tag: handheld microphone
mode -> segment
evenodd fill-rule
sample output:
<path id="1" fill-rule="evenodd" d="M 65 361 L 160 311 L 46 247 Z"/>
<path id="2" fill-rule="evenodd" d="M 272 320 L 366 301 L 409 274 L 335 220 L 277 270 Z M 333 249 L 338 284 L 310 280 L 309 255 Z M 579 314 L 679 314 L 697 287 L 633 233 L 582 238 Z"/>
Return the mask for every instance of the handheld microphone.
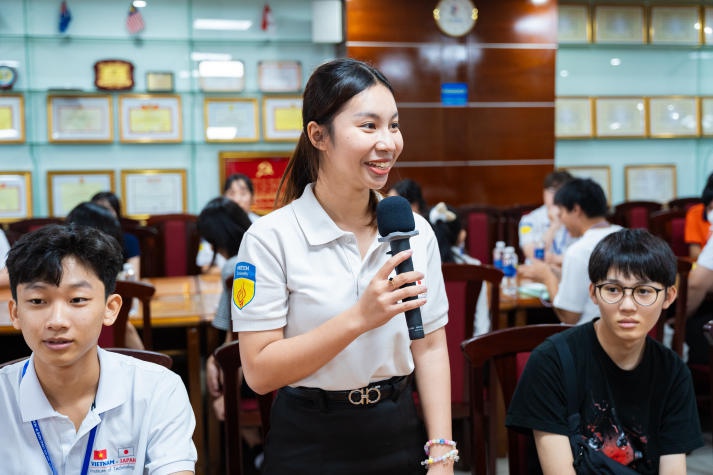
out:
<path id="1" fill-rule="evenodd" d="M 380 236 L 379 242 L 390 242 L 390 254 L 394 255 L 402 251 L 410 249 L 409 238 L 418 234 L 415 225 L 412 208 L 405 198 L 396 195 L 382 199 L 377 205 L 376 212 L 377 225 Z M 420 307 L 405 312 L 407 326 L 411 340 L 424 338 Z M 410 257 L 398 265 L 395 270 L 397 274 L 413 271 L 413 263 Z M 418 297 L 406 297 L 403 301 L 414 300 Z M 402 288 L 416 284 L 412 282 L 403 285 Z"/>

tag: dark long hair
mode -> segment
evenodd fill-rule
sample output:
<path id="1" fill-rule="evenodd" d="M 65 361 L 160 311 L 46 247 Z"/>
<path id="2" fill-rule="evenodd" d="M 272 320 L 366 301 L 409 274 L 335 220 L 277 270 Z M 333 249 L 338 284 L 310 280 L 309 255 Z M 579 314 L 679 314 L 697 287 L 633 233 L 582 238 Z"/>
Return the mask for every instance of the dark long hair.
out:
<path id="1" fill-rule="evenodd" d="M 349 100 L 369 87 L 380 84 L 386 86 L 393 94 L 393 88 L 384 75 L 373 67 L 363 62 L 349 58 L 339 58 L 323 64 L 313 72 L 305 87 L 302 106 L 302 131 L 298 142 L 279 184 L 275 202 L 276 207 L 283 206 L 300 197 L 306 185 L 316 181 L 319 167 L 319 150 L 314 147 L 307 136 L 307 125 L 311 122 L 326 126 L 329 133 L 332 134 L 332 121 L 335 116 Z M 375 216 L 377 197 L 372 193 L 369 204 L 373 216 Z"/>
<path id="2" fill-rule="evenodd" d="M 230 199 L 223 197 L 218 197 L 209 201 L 204 207 L 198 216 L 197 227 L 200 235 L 213 247 L 214 251 L 223 251 L 229 258 L 237 254 L 244 233 L 251 226 L 251 221 L 243 209 Z"/>

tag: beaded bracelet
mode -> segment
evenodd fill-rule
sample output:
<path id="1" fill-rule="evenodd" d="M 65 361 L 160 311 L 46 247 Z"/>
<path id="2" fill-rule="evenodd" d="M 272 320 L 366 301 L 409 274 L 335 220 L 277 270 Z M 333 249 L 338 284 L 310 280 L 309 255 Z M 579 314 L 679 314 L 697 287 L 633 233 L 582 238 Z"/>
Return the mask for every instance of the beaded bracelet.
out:
<path id="1" fill-rule="evenodd" d="M 428 440 L 424 446 L 425 455 L 429 455 L 430 451 L 430 447 L 434 445 L 444 445 L 449 446 L 455 448 L 456 446 L 456 441 L 440 438 L 442 439 L 434 439 Z"/>
<path id="2" fill-rule="evenodd" d="M 421 466 L 428 467 L 437 463 L 445 463 L 449 461 L 458 462 L 459 458 L 457 449 L 453 449 L 445 454 L 441 456 L 433 458 L 429 456 L 427 459 L 421 462 Z"/>

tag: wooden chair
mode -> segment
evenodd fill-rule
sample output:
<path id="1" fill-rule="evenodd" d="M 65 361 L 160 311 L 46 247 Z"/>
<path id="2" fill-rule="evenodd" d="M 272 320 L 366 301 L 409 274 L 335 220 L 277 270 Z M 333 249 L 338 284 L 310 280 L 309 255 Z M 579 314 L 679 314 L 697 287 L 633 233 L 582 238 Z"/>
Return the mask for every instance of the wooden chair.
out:
<path id="1" fill-rule="evenodd" d="M 224 433 L 224 450 L 226 461 L 225 473 L 229 475 L 241 475 L 243 455 L 240 428 L 262 426 L 263 440 L 269 431 L 269 420 L 273 397 L 272 393 L 258 396 L 257 401 L 252 403 L 242 399 L 240 388 L 242 381 L 240 372 L 241 364 L 238 341 L 234 341 L 218 348 L 213 354 L 223 371 L 223 385 L 225 410 Z"/>
<path id="2" fill-rule="evenodd" d="M 491 266 L 447 263 L 442 265 L 442 269 L 449 306 L 449 321 L 446 328 L 446 337 L 448 342 L 451 378 L 451 406 L 452 418 L 460 423 L 459 429 L 463 435 L 463 439 L 467 441 L 470 437 L 468 418 L 470 414 L 468 399 L 468 373 L 465 360 L 460 350 L 461 342 L 473 336 L 476 305 L 484 283 L 488 284 L 488 302 L 490 317 L 491 329 L 498 328 L 500 309 L 499 303 L 500 293 L 500 285 L 503 275 L 501 271 Z M 468 448 L 466 443 L 464 461 L 468 461 L 467 454 Z"/>
<path id="3" fill-rule="evenodd" d="M 55 217 L 38 217 L 34 218 L 28 218 L 6 224 L 6 237 L 11 245 L 24 234 L 38 229 L 49 224 L 61 224 L 64 222 L 64 218 Z"/>
<path id="4" fill-rule="evenodd" d="M 664 239 L 670 246 L 676 256 L 685 257 L 689 256 L 689 247 L 685 240 L 684 234 L 685 232 L 685 223 L 686 211 L 680 208 L 656 211 L 652 213 L 649 218 L 650 229 L 651 233 Z"/>
<path id="5" fill-rule="evenodd" d="M 663 312 L 650 335 L 659 341 L 663 341 L 664 333 L 664 327 L 668 320 L 673 319 L 673 335 L 671 347 L 679 356 L 683 357 L 683 349 L 685 338 L 687 316 L 686 315 L 689 274 L 692 268 L 693 261 L 685 257 L 679 257 L 677 260 L 677 274 L 678 278 L 677 287 L 678 292 L 676 301 L 668 310 Z"/>
<path id="6" fill-rule="evenodd" d="M 505 328 L 477 336 L 462 342 L 461 347 L 470 367 L 469 387 L 472 428 L 471 447 L 471 473 L 481 475 L 495 475 L 497 454 L 496 445 L 497 423 L 495 394 L 498 394 L 495 379 L 499 380 L 505 407 L 509 406 L 526 358 L 530 352 L 548 337 L 571 327 L 570 325 L 552 324 L 542 324 Z M 524 447 L 525 437 L 508 429 L 508 456 L 509 474 L 514 475 L 527 474 L 527 467 Z M 487 377 L 487 389 L 484 383 Z"/>
<path id="7" fill-rule="evenodd" d="M 146 350 L 151 350 L 153 346 L 150 303 L 155 291 L 154 286 L 148 283 L 139 281 L 133 281 L 117 280 L 115 292 L 121 296 L 123 301 L 119 314 L 113 326 L 113 343 L 111 346 L 122 348 L 126 346 L 126 326 L 132 305 L 133 299 L 136 298 L 141 302 L 143 324 L 142 331 L 142 340 Z"/>
<path id="8" fill-rule="evenodd" d="M 142 249 L 142 277 L 194 275 L 200 274 L 200 270 L 195 261 L 199 246 L 200 237 L 197 228 L 197 215 L 184 213 L 180 214 L 154 215 L 148 218 L 145 226 L 156 229 L 157 235 L 152 239 L 148 239 L 143 243 L 148 249 Z"/>
<path id="9" fill-rule="evenodd" d="M 172 358 L 168 355 L 161 353 L 152 351 L 124 348 L 105 348 L 109 351 L 137 358 L 141 360 L 161 365 L 171 370 L 172 367 Z M 0 363 L 0 368 L 27 359 L 27 356 L 10 361 Z"/>
<path id="10" fill-rule="evenodd" d="M 483 264 L 492 264 L 492 251 L 495 246 L 495 242 L 499 240 L 505 240 L 503 216 L 500 209 L 492 206 L 482 205 L 468 205 L 458 209 L 458 211 L 463 220 L 463 227 L 467 232 L 466 244 L 465 246 L 469 255 L 480 260 Z"/>
<path id="11" fill-rule="evenodd" d="M 698 204 L 702 202 L 700 196 L 694 196 L 692 197 L 686 197 L 678 198 L 671 200 L 666 204 L 669 209 L 682 209 L 686 212 L 692 205 Z"/>
<path id="12" fill-rule="evenodd" d="M 626 201 L 615 206 L 612 218 L 613 222 L 627 228 L 640 228 L 649 229 L 649 218 L 650 214 L 663 208 L 662 203 L 651 201 Z"/>

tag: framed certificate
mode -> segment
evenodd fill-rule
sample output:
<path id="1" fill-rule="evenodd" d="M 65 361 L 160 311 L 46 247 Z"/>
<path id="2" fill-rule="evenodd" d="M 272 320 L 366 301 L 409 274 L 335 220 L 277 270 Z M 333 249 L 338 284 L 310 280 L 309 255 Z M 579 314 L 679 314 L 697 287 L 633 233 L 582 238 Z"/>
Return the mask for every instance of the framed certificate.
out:
<path id="1" fill-rule="evenodd" d="M 120 141 L 130 143 L 147 143 L 160 142 L 177 143 L 182 141 L 181 98 L 177 95 L 123 95 L 119 97 L 120 121 Z"/>
<path id="2" fill-rule="evenodd" d="M 80 170 L 76 171 L 47 171 L 49 211 L 51 217 L 64 217 L 79 203 L 90 200 L 93 195 L 101 191 L 114 191 L 114 171 L 108 170 L 101 170 L 93 171 Z"/>
<path id="3" fill-rule="evenodd" d="M 699 101 L 700 107 L 700 113 L 701 135 L 704 136 L 709 137 L 713 136 L 713 97 L 701 97 Z"/>
<path id="4" fill-rule="evenodd" d="M 146 90 L 149 92 L 174 92 L 174 76 L 173 72 L 146 72 Z"/>
<path id="5" fill-rule="evenodd" d="M 595 99 L 595 135 L 598 137 L 616 137 L 620 138 L 639 137 L 645 137 L 647 128 L 646 125 L 646 106 L 644 98 L 634 97 L 601 97 Z"/>
<path id="6" fill-rule="evenodd" d="M 260 61 L 258 64 L 258 82 L 260 91 L 265 92 L 291 92 L 300 91 L 302 84 L 302 69 L 300 61 Z"/>
<path id="7" fill-rule="evenodd" d="M 12 144 L 23 143 L 25 139 L 24 100 L 24 96 L 17 94 L 8 95 L 3 93 L 0 97 L 0 144 Z"/>
<path id="8" fill-rule="evenodd" d="M 113 141 L 114 134 L 112 98 L 108 95 L 54 95 L 50 94 L 47 98 L 48 142 L 57 143 L 108 143 Z"/>
<path id="9" fill-rule="evenodd" d="M 696 137 L 700 135 L 699 106 L 697 97 L 652 97 L 648 99 L 649 129 L 649 136 L 654 137 L 666 138 L 681 137 Z"/>
<path id="10" fill-rule="evenodd" d="M 121 179 L 122 195 L 124 199 L 124 203 L 127 216 L 136 219 L 146 219 L 149 215 L 160 214 L 185 213 L 187 206 L 186 177 L 186 169 L 174 169 L 172 170 L 121 170 Z"/>
<path id="11" fill-rule="evenodd" d="M 0 173 L 0 222 L 7 222 L 32 217 L 31 173 L 28 171 L 4 171 Z"/>
<path id="12" fill-rule="evenodd" d="M 666 203 L 676 197 L 676 165 L 632 165 L 625 167 L 625 199 L 628 201 L 638 200 L 655 201 Z"/>
<path id="13" fill-rule="evenodd" d="M 258 104 L 256 99 L 208 98 L 207 96 L 204 100 L 204 133 L 206 142 L 254 142 L 259 140 L 258 123 Z"/>
<path id="14" fill-rule="evenodd" d="M 699 6 L 663 6 L 655 5 L 650 7 L 650 15 L 649 36 L 651 44 L 669 44 L 696 45 L 702 43 L 703 39 L 703 28 L 701 28 L 701 12 Z"/>
<path id="15" fill-rule="evenodd" d="M 589 43 L 591 40 L 591 25 L 588 5 L 584 4 L 559 4 L 557 8 L 558 16 L 558 34 L 557 32 L 558 43 Z"/>
<path id="16" fill-rule="evenodd" d="M 646 43 L 646 33 L 644 19 L 644 7 L 637 5 L 624 5 L 620 6 L 608 5 L 596 5 L 594 8 L 594 27 L 593 42 L 600 43 L 641 44 Z"/>
<path id="17" fill-rule="evenodd" d="M 206 60 L 200 62 L 198 66 L 199 85 L 201 90 L 205 92 L 238 92 L 244 90 L 245 86 L 245 66 L 243 62 L 238 60 L 230 61 L 224 61 Z"/>
<path id="18" fill-rule="evenodd" d="M 589 138 L 593 136 L 592 103 L 592 99 L 588 97 L 558 97 L 555 101 L 555 112 L 556 116 L 555 129 L 555 134 L 557 138 Z"/>
<path id="19" fill-rule="evenodd" d="M 708 6 L 703 7 L 704 27 L 703 40 L 705 44 L 713 44 L 713 7 Z"/>
<path id="20" fill-rule="evenodd" d="M 254 202 L 252 208 L 257 214 L 264 214 L 274 210 L 274 203 L 279 183 L 289 161 L 290 153 L 285 151 L 275 152 L 268 151 L 258 152 L 234 152 L 220 152 L 219 159 L 220 180 L 218 187 L 222 186 L 228 176 L 234 173 L 241 173 L 251 178 L 254 186 Z"/>
<path id="21" fill-rule="evenodd" d="M 611 196 L 611 172 L 609 166 L 574 166 L 564 168 L 577 178 L 590 178 L 601 186 L 607 198 L 607 202 L 611 204 L 612 201 Z"/>
<path id="22" fill-rule="evenodd" d="M 274 97 L 263 97 L 263 136 L 265 141 L 296 141 L 299 137 L 302 130 L 302 119 L 301 115 L 302 101 L 302 97 L 276 96 Z"/>

